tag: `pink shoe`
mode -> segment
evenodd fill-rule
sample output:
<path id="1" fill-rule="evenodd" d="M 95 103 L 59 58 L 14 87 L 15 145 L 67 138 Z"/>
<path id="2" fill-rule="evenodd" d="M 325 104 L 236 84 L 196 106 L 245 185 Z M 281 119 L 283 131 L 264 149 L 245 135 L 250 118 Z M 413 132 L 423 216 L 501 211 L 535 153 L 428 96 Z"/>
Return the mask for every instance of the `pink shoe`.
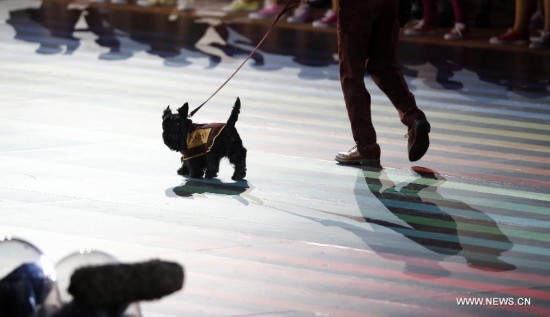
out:
<path id="1" fill-rule="evenodd" d="M 292 16 L 288 17 L 287 22 L 292 23 L 303 23 L 308 22 L 312 20 L 312 15 L 311 10 L 312 12 L 310 5 L 306 3 L 302 3 L 295 9 Z"/>
<path id="2" fill-rule="evenodd" d="M 436 30 L 437 29 L 433 26 L 424 22 L 424 20 L 421 20 L 421 21 L 412 27 L 404 30 L 404 35 L 411 36 L 425 35 L 434 34 Z"/>
<path id="3" fill-rule="evenodd" d="M 270 2 L 268 2 L 264 7 L 264 8 L 256 12 L 250 13 L 249 16 L 250 19 L 262 20 L 267 19 L 274 19 L 283 11 L 284 7 L 285 6 L 277 4 Z"/>
<path id="4" fill-rule="evenodd" d="M 311 26 L 318 28 L 322 28 L 335 27 L 337 24 L 338 17 L 337 13 L 332 10 L 329 9 L 325 14 L 326 15 L 322 18 L 313 22 Z"/>
<path id="5" fill-rule="evenodd" d="M 464 38 L 469 35 L 469 30 L 465 24 L 461 23 L 456 23 L 453 29 L 452 29 L 447 33 L 444 35 L 444 39 L 447 40 L 459 40 Z"/>
<path id="6" fill-rule="evenodd" d="M 495 37 L 491 37 L 489 42 L 492 44 L 504 44 L 523 45 L 528 43 L 529 39 L 529 35 L 527 34 L 522 34 L 515 32 L 511 27 L 508 31 L 500 35 Z"/>

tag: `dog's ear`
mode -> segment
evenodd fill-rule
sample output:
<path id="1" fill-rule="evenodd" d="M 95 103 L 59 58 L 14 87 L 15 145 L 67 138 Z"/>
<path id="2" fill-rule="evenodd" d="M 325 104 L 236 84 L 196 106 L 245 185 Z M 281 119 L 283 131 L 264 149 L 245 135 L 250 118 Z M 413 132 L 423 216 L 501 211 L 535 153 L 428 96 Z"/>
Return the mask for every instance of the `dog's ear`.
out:
<path id="1" fill-rule="evenodd" d="M 163 114 L 162 119 L 166 119 L 165 118 L 170 116 L 172 113 L 171 108 L 170 110 L 170 106 L 169 106 L 164 110 Z"/>
<path id="2" fill-rule="evenodd" d="M 178 113 L 180 116 L 180 118 L 186 118 L 188 117 L 188 113 L 189 107 L 188 103 L 186 102 L 183 106 L 178 109 Z"/>
<path id="3" fill-rule="evenodd" d="M 234 106 L 239 107 L 240 107 L 241 104 L 240 99 L 238 96 L 237 98 Z"/>

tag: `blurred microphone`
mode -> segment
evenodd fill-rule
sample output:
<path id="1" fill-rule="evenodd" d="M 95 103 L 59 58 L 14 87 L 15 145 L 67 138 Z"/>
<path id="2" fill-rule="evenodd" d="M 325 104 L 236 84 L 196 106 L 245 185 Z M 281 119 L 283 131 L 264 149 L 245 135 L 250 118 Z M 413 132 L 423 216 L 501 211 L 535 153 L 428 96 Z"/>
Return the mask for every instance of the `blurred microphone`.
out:
<path id="1" fill-rule="evenodd" d="M 157 260 L 131 264 L 110 264 L 94 266 L 88 266 L 79 268 L 72 274 L 68 291 L 73 297 L 74 302 L 90 307 L 112 307 L 138 301 L 159 299 L 181 289 L 184 281 L 184 268 L 176 263 Z"/>

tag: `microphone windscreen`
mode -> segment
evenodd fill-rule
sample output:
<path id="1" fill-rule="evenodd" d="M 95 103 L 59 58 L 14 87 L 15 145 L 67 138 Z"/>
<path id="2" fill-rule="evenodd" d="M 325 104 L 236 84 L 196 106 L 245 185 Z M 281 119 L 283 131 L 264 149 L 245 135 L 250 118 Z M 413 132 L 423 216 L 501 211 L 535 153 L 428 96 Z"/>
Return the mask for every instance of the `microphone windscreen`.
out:
<path id="1" fill-rule="evenodd" d="M 125 304 L 137 301 L 158 299 L 182 289 L 184 280 L 184 268 L 176 263 L 157 260 L 131 264 L 112 264 L 93 266 L 80 267 L 72 274 L 68 291 L 76 302 L 93 307 L 106 307 Z"/>

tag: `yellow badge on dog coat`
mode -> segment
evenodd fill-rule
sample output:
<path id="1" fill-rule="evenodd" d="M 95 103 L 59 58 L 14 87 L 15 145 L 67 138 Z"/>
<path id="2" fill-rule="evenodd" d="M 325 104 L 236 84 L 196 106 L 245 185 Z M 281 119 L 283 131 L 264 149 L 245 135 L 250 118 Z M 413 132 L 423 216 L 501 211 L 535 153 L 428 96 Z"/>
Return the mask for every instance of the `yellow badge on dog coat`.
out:
<path id="1" fill-rule="evenodd" d="M 192 124 L 191 129 L 188 133 L 187 142 L 187 149 L 181 152 L 185 160 L 202 155 L 209 152 L 214 144 L 217 137 L 223 130 L 226 124 L 222 123 L 209 123 L 207 124 Z"/>

